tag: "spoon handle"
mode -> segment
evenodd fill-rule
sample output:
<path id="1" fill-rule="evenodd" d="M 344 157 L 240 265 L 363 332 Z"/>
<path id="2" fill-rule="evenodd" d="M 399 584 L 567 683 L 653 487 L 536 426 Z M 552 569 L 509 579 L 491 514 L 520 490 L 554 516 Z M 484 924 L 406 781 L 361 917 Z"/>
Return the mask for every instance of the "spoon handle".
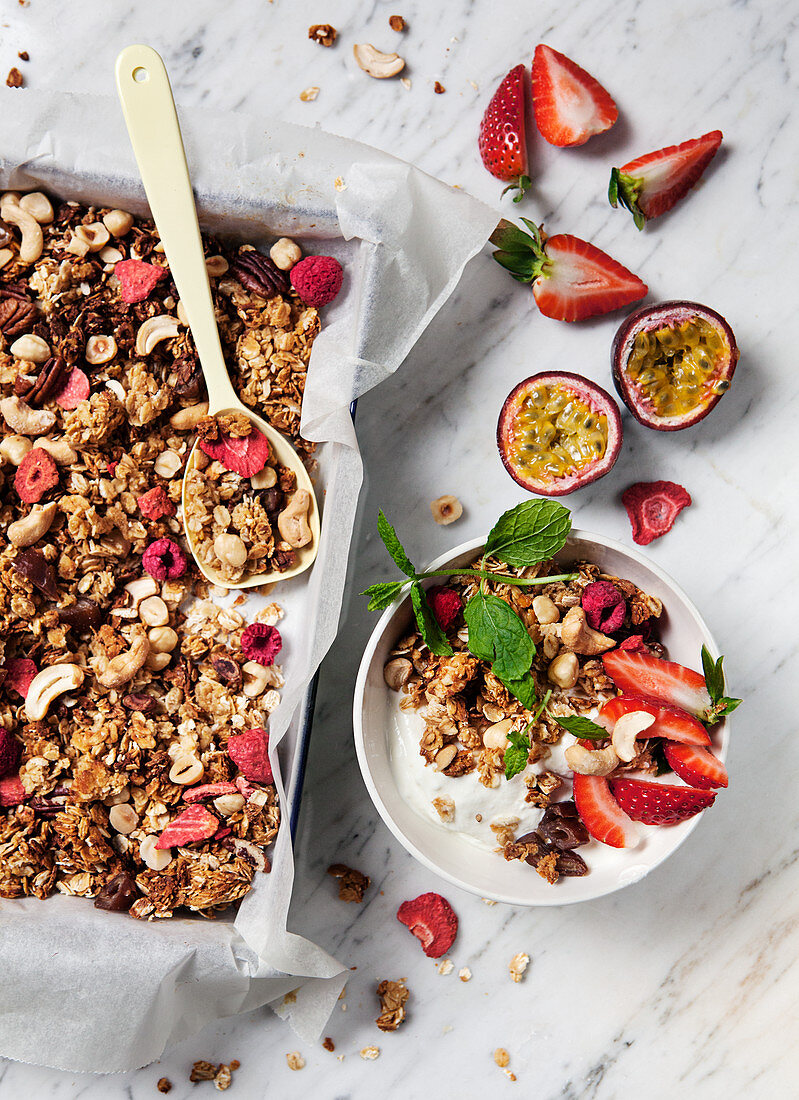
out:
<path id="1" fill-rule="evenodd" d="M 222 353 L 187 162 L 175 106 L 165 66 L 158 53 L 146 45 L 133 45 L 120 52 L 116 64 L 116 83 L 129 135 L 149 204 L 165 249 L 171 272 L 189 322 L 207 386 L 211 412 L 237 407 L 240 403 L 231 384 Z"/>

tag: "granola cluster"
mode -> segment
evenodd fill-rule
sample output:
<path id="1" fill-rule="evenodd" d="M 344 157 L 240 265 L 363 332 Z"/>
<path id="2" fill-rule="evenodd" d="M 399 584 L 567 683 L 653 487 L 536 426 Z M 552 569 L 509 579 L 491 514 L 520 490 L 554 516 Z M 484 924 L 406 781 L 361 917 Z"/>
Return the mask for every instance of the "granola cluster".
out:
<path id="1" fill-rule="evenodd" d="M 629 581 L 602 573 L 594 563 L 580 562 L 571 566 L 577 576 L 527 588 L 492 581 L 492 592 L 505 601 L 519 614 L 537 648 L 531 671 L 539 701 L 547 697 L 547 706 L 530 713 L 493 673 L 489 664 L 472 656 L 468 649 L 468 632 L 460 612 L 444 619 L 438 614 L 436 589 L 429 597 L 454 652 L 451 656 L 432 655 L 418 630 L 401 639 L 390 654 L 383 673 L 389 687 L 402 693 L 400 708 L 419 711 L 425 722 L 418 749 L 426 764 L 452 779 L 475 773 L 480 783 L 490 791 L 505 781 L 505 751 L 511 735 L 524 730 L 530 742 L 527 764 L 539 766 L 525 772 L 525 802 L 545 812 L 537 831 L 517 838 L 520 819 L 511 816 L 490 823 L 498 850 L 507 860 L 524 860 L 550 883 L 562 876 L 586 874 L 587 866 L 574 848 L 589 838 L 571 802 L 559 801 L 566 778 L 546 766 L 552 747 L 560 743 L 564 730 L 556 718 L 591 713 L 618 692 L 602 665 L 601 654 L 624 637 L 645 639 L 649 652 L 663 653 L 654 633 L 663 605 Z M 600 581 L 612 586 L 622 607 L 616 635 L 611 639 L 588 625 L 582 604 L 585 590 Z M 472 577 L 451 578 L 447 591 L 458 594 L 454 604 L 463 607 L 478 589 Z M 442 823 L 454 823 L 458 799 L 440 794 L 431 803 Z M 655 772 L 650 750 L 646 746 L 620 768 Z M 546 577 L 564 567 L 550 562 L 514 572 L 519 578 Z M 507 566 L 489 559 L 483 567 L 498 573 L 507 572 Z"/>
<path id="2" fill-rule="evenodd" d="M 207 405 L 197 356 L 155 226 L 122 211 L 5 192 L 0 203 L 0 523 L 5 536 L 0 554 L 0 751 L 0 898 L 46 897 L 56 891 L 95 899 L 95 905 L 142 918 L 165 918 L 184 908 L 210 916 L 246 895 L 256 872 L 270 870 L 264 850 L 276 836 L 281 814 L 266 757 L 269 720 L 284 682 L 279 665 L 249 657 L 246 630 L 269 634 L 272 653 L 282 611 L 273 603 L 248 627 L 237 606 L 217 607 L 183 540 L 180 504 L 183 468 Z M 320 319 L 296 297 L 235 276 L 247 247 L 229 249 L 207 236 L 204 243 L 221 338 L 234 385 L 243 401 L 287 435 L 309 462 L 314 448 L 298 435 L 306 368 Z M 228 510 L 232 529 L 277 554 L 252 500 L 222 476 L 214 479 L 213 524 Z M 284 471 L 272 466 L 280 494 L 292 491 Z"/>

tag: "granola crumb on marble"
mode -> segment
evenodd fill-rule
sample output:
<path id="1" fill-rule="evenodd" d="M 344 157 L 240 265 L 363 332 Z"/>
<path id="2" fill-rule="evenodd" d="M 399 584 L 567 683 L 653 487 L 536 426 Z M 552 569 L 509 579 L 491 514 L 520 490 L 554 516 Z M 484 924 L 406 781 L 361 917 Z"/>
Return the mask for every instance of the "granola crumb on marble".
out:
<path id="1" fill-rule="evenodd" d="M 287 1054 L 286 1057 L 288 1068 L 293 1071 L 298 1071 L 304 1068 L 306 1064 L 304 1058 L 299 1051 L 292 1051 Z"/>
<path id="2" fill-rule="evenodd" d="M 340 901 L 362 903 L 365 892 L 371 884 L 371 879 L 359 871 L 342 864 L 333 864 L 327 869 L 327 873 L 338 880 L 338 894 Z"/>
<path id="3" fill-rule="evenodd" d="M 509 966 L 509 971 L 511 979 L 514 983 L 520 983 L 530 962 L 530 957 L 527 953 L 519 952 L 511 960 Z"/>
<path id="4" fill-rule="evenodd" d="M 410 993 L 403 980 L 395 981 L 383 980 L 378 984 L 376 992 L 381 1004 L 381 1011 L 376 1021 L 377 1027 L 382 1031 L 387 1032 L 394 1031 L 401 1025 L 406 1015 L 406 1006 Z"/>

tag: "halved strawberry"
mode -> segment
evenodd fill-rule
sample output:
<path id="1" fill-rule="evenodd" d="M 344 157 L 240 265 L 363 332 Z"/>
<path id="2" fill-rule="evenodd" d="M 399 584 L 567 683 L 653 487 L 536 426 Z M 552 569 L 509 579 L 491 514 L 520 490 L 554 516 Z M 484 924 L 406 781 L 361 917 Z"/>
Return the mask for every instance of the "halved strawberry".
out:
<path id="1" fill-rule="evenodd" d="M 652 825 L 663 825 L 676 824 L 688 819 L 712 805 L 717 795 L 714 791 L 663 784 L 632 779 L 611 780 L 610 787 L 616 800 L 630 818 Z"/>
<path id="2" fill-rule="evenodd" d="M 608 195 L 611 204 L 615 209 L 619 201 L 633 214 L 636 226 L 641 230 L 646 221 L 667 212 L 695 185 L 715 155 L 722 141 L 723 133 L 715 129 L 699 138 L 661 149 L 633 160 L 621 167 L 612 169 Z"/>
<path id="3" fill-rule="evenodd" d="M 518 192 L 513 201 L 518 203 L 531 183 L 528 173 L 528 162 L 525 138 L 525 107 L 524 94 L 525 66 L 521 64 L 513 68 L 502 81 L 484 113 L 480 126 L 478 144 L 484 166 L 493 176 L 509 183 L 502 193 L 516 188 Z"/>
<path id="4" fill-rule="evenodd" d="M 638 835 L 632 821 L 613 797 L 607 780 L 603 777 L 573 774 L 573 793 L 579 816 L 593 838 L 616 848 L 634 847 L 638 840 Z"/>
<path id="5" fill-rule="evenodd" d="M 640 279 L 612 258 L 591 244 L 571 235 L 563 234 L 547 237 L 543 230 L 527 219 L 522 218 L 530 233 L 503 219 L 489 240 L 499 248 L 493 253 L 494 259 L 519 281 L 532 283 L 533 293 L 539 309 L 546 316 L 565 321 L 576 321 L 615 310 L 645 296 L 648 288 Z"/>
<path id="6" fill-rule="evenodd" d="M 593 77 L 565 55 L 544 44 L 536 46 L 532 68 L 533 101 L 536 123 L 541 134 L 549 143 L 560 147 L 582 145 L 593 135 L 606 131 L 616 122 L 618 115 L 616 104 L 604 87 Z"/>
<path id="7" fill-rule="evenodd" d="M 683 781 L 696 788 L 709 789 L 728 786 L 728 773 L 723 763 L 711 752 L 707 748 L 686 744 L 671 743 L 664 746 L 664 750 L 667 761 L 674 771 Z"/>
<path id="8" fill-rule="evenodd" d="M 597 721 L 612 732 L 613 727 L 622 715 L 637 711 L 643 711 L 654 716 L 655 722 L 641 735 L 641 739 L 660 737 L 672 742 L 678 742 L 699 746 L 710 745 L 710 738 L 704 726 L 694 717 L 676 706 L 665 706 L 639 696 L 625 694 L 609 700 L 602 707 Z"/>
<path id="9" fill-rule="evenodd" d="M 639 652 L 613 650 L 603 655 L 603 663 L 606 671 L 618 688 L 627 694 L 638 695 L 667 705 L 676 706 L 700 718 L 709 713 L 713 708 L 703 675 L 681 665 Z"/>

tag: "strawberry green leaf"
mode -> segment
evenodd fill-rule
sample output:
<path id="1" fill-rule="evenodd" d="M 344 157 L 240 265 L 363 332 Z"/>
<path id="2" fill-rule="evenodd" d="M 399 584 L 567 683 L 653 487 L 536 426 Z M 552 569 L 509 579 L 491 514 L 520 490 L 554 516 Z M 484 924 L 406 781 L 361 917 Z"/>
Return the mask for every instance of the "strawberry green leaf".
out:
<path id="1" fill-rule="evenodd" d="M 502 219 L 489 238 L 489 242 L 501 250 L 509 252 L 531 252 L 535 250 L 536 240 L 527 234 L 512 222 Z"/>
<path id="2" fill-rule="evenodd" d="M 619 202 L 633 214 L 635 224 L 639 230 L 643 229 L 646 219 L 645 215 L 638 205 L 638 199 L 642 182 L 620 172 L 618 168 L 613 168 L 608 190 L 608 198 L 611 205 L 616 208 Z"/>

